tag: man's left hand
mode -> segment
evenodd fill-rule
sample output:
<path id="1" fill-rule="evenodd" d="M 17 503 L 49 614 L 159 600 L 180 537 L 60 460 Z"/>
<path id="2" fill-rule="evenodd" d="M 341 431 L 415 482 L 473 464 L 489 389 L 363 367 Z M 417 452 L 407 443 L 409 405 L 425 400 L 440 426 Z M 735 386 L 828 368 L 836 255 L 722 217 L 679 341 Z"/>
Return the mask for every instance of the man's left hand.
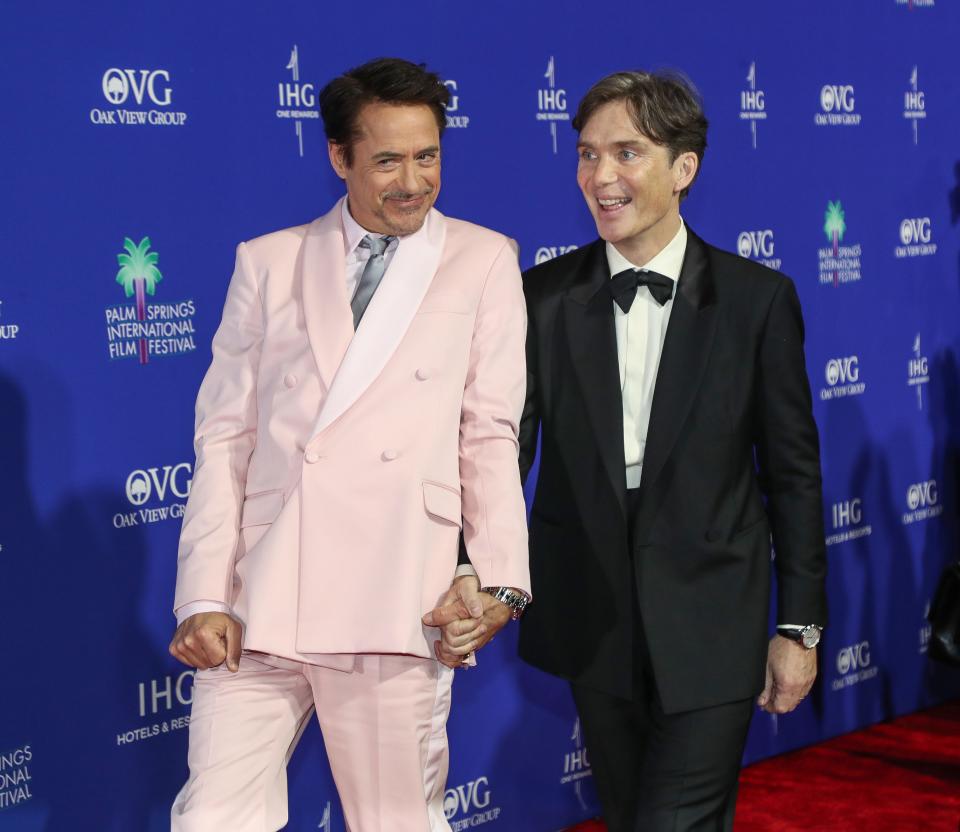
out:
<path id="1" fill-rule="evenodd" d="M 435 643 L 435 652 L 439 661 L 449 667 L 462 668 L 465 657 L 487 644 L 511 619 L 512 612 L 509 606 L 486 593 L 474 590 L 464 592 L 464 586 L 456 599 L 445 597 L 441 606 L 427 613 L 423 618 L 425 625 L 441 627 L 441 639 Z M 475 617 L 470 613 L 474 611 L 474 600 L 480 603 L 479 616 Z M 472 581 L 476 582 L 476 578 L 467 577 L 457 581 Z M 465 602 L 462 595 L 467 595 L 470 603 Z"/>
<path id="2" fill-rule="evenodd" d="M 816 649 L 808 649 L 789 639 L 776 634 L 769 643 L 766 669 L 766 686 L 756 702 L 760 708 L 770 713 L 781 714 L 793 711 L 809 692 L 817 675 L 817 662 Z"/>

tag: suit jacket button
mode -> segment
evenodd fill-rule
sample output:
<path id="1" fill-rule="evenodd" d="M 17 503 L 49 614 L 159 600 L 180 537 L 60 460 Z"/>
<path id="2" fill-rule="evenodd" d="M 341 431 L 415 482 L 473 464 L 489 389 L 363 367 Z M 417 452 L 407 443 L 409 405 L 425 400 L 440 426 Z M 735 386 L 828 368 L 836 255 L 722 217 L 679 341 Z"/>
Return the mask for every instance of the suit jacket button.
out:
<path id="1" fill-rule="evenodd" d="M 284 376 L 283 381 L 284 385 L 288 388 L 292 388 L 296 386 L 298 380 L 296 375 L 292 373 L 289 373 Z"/>
<path id="2" fill-rule="evenodd" d="M 431 376 L 428 370 L 424 368 L 418 368 L 415 373 L 416 378 L 421 381 L 427 380 Z"/>
<path id="3" fill-rule="evenodd" d="M 398 456 L 398 451 L 391 449 L 386 449 L 382 454 L 382 459 L 385 461 L 391 461 L 395 460 Z"/>
<path id="4" fill-rule="evenodd" d="M 308 451 L 305 455 L 304 460 L 309 464 L 313 464 L 319 461 L 321 457 L 317 452 L 313 451 Z"/>

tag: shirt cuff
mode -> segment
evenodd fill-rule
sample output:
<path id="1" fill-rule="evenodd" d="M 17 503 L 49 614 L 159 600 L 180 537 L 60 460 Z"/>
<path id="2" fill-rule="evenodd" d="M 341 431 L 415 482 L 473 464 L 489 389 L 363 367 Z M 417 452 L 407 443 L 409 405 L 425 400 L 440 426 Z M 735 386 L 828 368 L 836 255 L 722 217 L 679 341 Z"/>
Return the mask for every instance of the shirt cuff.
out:
<path id="1" fill-rule="evenodd" d="M 477 573 L 471 564 L 465 563 L 457 566 L 454 577 L 455 579 L 466 576 L 478 577 Z"/>
<path id="2" fill-rule="evenodd" d="M 232 611 L 230 607 L 224 603 L 214 601 L 200 600 L 185 604 L 175 610 L 175 613 L 178 627 L 185 621 L 192 616 L 200 613 L 211 612 L 221 612 L 233 616 Z"/>

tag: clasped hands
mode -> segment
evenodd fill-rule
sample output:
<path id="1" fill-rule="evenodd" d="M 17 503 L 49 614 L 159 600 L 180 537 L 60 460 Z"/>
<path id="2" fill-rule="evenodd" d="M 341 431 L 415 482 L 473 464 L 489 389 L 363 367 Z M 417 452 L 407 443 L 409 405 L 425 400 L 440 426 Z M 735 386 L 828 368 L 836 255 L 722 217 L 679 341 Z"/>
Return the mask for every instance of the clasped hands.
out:
<path id="1" fill-rule="evenodd" d="M 487 644 L 506 623 L 511 620 L 511 610 L 509 606 L 480 590 L 479 580 L 476 576 L 468 575 L 457 578 L 435 609 L 425 614 L 421 620 L 425 625 L 441 628 L 441 637 L 434 645 L 435 654 L 441 663 L 452 668 L 462 668 L 471 653 Z"/>

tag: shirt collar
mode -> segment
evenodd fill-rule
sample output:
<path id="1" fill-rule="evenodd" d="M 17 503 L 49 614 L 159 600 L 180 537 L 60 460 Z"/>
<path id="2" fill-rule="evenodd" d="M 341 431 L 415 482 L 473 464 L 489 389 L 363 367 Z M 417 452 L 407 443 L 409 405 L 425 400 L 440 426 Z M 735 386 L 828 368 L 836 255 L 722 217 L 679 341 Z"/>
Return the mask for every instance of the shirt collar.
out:
<path id="1" fill-rule="evenodd" d="M 349 257 L 357 248 L 365 236 L 369 235 L 382 237 L 386 235 L 366 230 L 353 218 L 348 208 L 348 198 L 344 197 L 341 204 L 341 218 L 344 235 L 345 256 Z M 395 248 L 399 243 L 395 237 L 388 248 Z"/>
<path id="2" fill-rule="evenodd" d="M 632 263 L 623 256 L 611 242 L 605 242 L 606 254 L 611 276 L 628 269 L 638 269 L 656 272 L 677 281 L 679 277 L 684 257 L 687 239 L 687 232 L 681 216 L 680 221 L 680 227 L 670 242 L 650 260 L 646 264 L 640 265 Z"/>

